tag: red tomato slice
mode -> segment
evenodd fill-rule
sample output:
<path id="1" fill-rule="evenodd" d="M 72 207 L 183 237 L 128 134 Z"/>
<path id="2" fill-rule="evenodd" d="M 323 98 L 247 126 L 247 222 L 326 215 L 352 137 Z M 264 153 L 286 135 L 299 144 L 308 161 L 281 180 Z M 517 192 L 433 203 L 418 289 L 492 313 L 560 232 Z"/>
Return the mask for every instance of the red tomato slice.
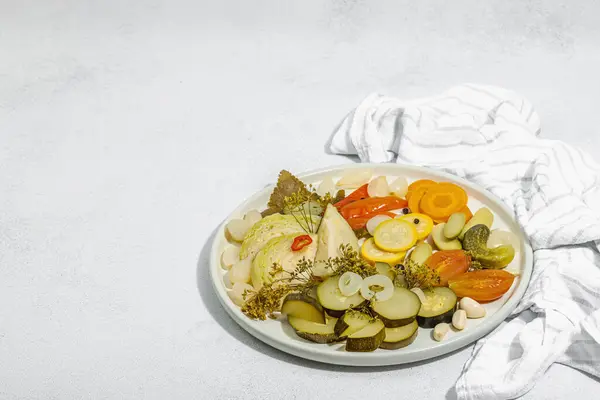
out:
<path id="1" fill-rule="evenodd" d="M 429 267 L 435 270 L 439 273 L 440 279 L 438 286 L 447 286 L 449 280 L 461 274 L 465 273 L 469 269 L 471 261 L 469 256 L 462 250 L 446 250 L 444 251 L 437 251 L 428 259 L 427 264 Z"/>
<path id="2" fill-rule="evenodd" d="M 406 207 L 407 201 L 394 196 L 387 196 L 385 197 L 379 197 L 369 198 L 352 202 L 341 208 L 340 212 L 343 217 L 347 220 L 358 217 L 371 217 L 385 211 L 389 211 Z"/>
<path id="3" fill-rule="evenodd" d="M 515 278 L 514 275 L 503 270 L 477 270 L 479 271 L 468 272 L 457 276 L 449 280 L 449 286 L 455 293 L 458 297 L 469 297 L 475 300 L 483 302 L 493 301 L 499 298 L 510 289 Z"/>

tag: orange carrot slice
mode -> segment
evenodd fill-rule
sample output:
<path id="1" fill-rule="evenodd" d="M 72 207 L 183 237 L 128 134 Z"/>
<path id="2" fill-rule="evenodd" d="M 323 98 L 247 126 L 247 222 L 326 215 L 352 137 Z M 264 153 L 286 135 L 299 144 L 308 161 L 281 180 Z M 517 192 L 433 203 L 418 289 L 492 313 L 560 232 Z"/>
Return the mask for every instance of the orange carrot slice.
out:
<path id="1" fill-rule="evenodd" d="M 422 187 L 426 187 L 431 186 L 437 184 L 437 182 L 431 180 L 425 179 L 421 179 L 413 182 L 408 186 L 408 190 L 409 192 L 414 191 L 419 188 Z"/>
<path id="2" fill-rule="evenodd" d="M 430 187 L 431 186 L 421 186 L 413 192 L 412 193 L 408 200 L 408 206 L 411 211 L 411 213 L 419 213 L 420 209 L 419 205 L 423 197 L 427 192 Z"/>
<path id="3" fill-rule="evenodd" d="M 456 184 L 443 182 L 434 186 L 428 187 L 426 192 L 420 200 L 419 204 L 420 212 L 428 215 L 436 220 L 440 220 L 447 219 L 452 213 L 460 211 L 466 206 L 468 199 L 466 192 Z"/>

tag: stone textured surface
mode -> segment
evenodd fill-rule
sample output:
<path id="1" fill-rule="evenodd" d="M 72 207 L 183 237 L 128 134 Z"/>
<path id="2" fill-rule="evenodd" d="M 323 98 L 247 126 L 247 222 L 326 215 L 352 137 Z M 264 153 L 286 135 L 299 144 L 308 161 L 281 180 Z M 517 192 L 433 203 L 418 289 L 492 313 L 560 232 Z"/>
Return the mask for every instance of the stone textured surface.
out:
<path id="1" fill-rule="evenodd" d="M 241 200 L 275 179 L 280 168 L 298 171 L 349 161 L 343 157 L 324 154 L 323 143 L 345 113 L 372 90 L 403 97 L 432 95 L 462 81 L 492 84 L 514 89 L 531 99 L 542 116 L 544 136 L 565 140 L 599 155 L 600 31 L 598 1 L 379 1 L 180 1 L 176 0 L 88 1 L 0 0 L 0 383 L 0 398 L 89 398 L 316 399 L 345 394 L 344 398 L 453 398 L 452 386 L 469 354 L 469 348 L 430 362 L 401 367 L 351 369 L 317 364 L 287 356 L 260 343 L 236 326 L 214 299 L 204 267 L 213 230 Z M 597 398 L 598 381 L 563 366 L 554 366 L 525 399 Z"/>

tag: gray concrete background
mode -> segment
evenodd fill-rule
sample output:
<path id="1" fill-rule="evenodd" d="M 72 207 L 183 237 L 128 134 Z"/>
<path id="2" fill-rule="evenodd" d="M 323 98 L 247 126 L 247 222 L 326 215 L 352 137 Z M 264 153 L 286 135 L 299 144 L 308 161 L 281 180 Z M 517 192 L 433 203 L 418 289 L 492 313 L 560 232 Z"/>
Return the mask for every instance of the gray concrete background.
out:
<path id="1" fill-rule="evenodd" d="M 204 267 L 213 230 L 240 201 L 273 180 L 280 168 L 300 171 L 349 161 L 343 157 L 324 154 L 323 146 L 334 125 L 367 94 L 374 91 L 407 98 L 435 94 L 457 83 L 470 82 L 498 85 L 518 91 L 530 99 L 541 115 L 544 135 L 581 146 L 597 157 L 599 150 L 600 2 L 592 0 L 574 2 L 546 1 L 229 1 L 225 2 L 148 0 L 118 1 L 0 1 L 0 398 L 157 398 L 255 399 L 378 398 L 453 398 L 452 387 L 471 349 L 464 349 L 443 358 L 406 367 L 361 369 L 330 367 L 295 359 L 263 345 L 238 328 L 222 311 L 210 289 Z M 555 365 L 525 399 L 597 398 L 598 381 L 566 367 Z"/>

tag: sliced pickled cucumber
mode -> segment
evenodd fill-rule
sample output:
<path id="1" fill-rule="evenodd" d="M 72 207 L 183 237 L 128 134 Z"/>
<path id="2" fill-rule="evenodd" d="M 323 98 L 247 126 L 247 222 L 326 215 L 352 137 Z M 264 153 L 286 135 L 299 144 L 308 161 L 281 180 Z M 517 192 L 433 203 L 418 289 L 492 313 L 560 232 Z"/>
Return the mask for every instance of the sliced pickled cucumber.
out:
<path id="1" fill-rule="evenodd" d="M 461 242 L 457 239 L 449 239 L 444 236 L 444 230 L 446 223 L 441 223 L 433 227 L 432 234 L 432 238 L 434 242 L 438 249 L 443 250 L 458 250 L 462 249 Z"/>
<path id="2" fill-rule="evenodd" d="M 334 327 L 337 321 L 336 319 L 331 319 L 327 320 L 326 324 L 317 323 L 315 322 L 292 316 L 288 316 L 288 321 L 298 336 L 307 340 L 318 343 L 331 343 L 339 340 L 334 331 Z"/>
<path id="3" fill-rule="evenodd" d="M 336 324 L 334 328 L 334 332 L 342 339 L 358 331 L 366 326 L 372 319 L 372 317 L 366 313 L 354 310 L 346 311 L 343 316 L 338 319 Z"/>
<path id="4" fill-rule="evenodd" d="M 385 328 L 385 333 L 386 333 L 384 341 L 381 343 L 380 348 L 384 349 L 393 350 L 405 347 L 413 343 L 416 338 L 418 334 L 418 323 L 414 321 L 404 326 L 393 328 Z"/>
<path id="5" fill-rule="evenodd" d="M 376 315 L 380 318 L 386 327 L 392 328 L 408 324 L 415 319 L 421 307 L 421 302 L 418 296 L 410 290 L 395 286 L 393 294 L 391 298 L 385 301 L 373 301 L 371 304 L 371 308 Z"/>
<path id="6" fill-rule="evenodd" d="M 465 233 L 474 226 L 480 224 L 486 225 L 487 227 L 491 229 L 494 220 L 494 216 L 492 212 L 486 207 L 482 207 L 482 208 L 476 211 L 471 219 L 466 223 L 458 237 L 461 240 L 463 240 Z"/>
<path id="7" fill-rule="evenodd" d="M 346 341 L 346 351 L 357 352 L 370 352 L 377 349 L 385 339 L 385 326 L 382 321 L 378 319 L 372 320 L 363 328 L 349 336 Z"/>
<path id="8" fill-rule="evenodd" d="M 380 274 L 388 277 L 393 281 L 395 280 L 396 274 L 395 270 L 387 263 L 381 262 L 377 262 L 376 264 L 375 262 L 375 267 L 379 275 Z"/>
<path id="9" fill-rule="evenodd" d="M 328 278 L 317 286 L 317 299 L 321 305 L 325 308 L 328 314 L 335 317 L 339 317 L 347 310 L 361 304 L 366 300 L 358 293 L 351 296 L 343 296 L 339 289 L 339 276 L 333 276 Z"/>
<path id="10" fill-rule="evenodd" d="M 301 293 L 291 293 L 286 296 L 283 302 L 281 313 L 287 315 L 318 323 L 325 324 L 325 315 L 322 306 L 313 298 Z"/>
<path id="11" fill-rule="evenodd" d="M 429 258 L 432 254 L 433 250 L 429 243 L 424 242 L 417 245 L 413 250 L 410 255 L 410 260 L 417 264 L 424 264 Z"/>
<path id="12" fill-rule="evenodd" d="M 466 232 L 463 241 L 463 245 L 465 250 L 469 251 L 473 259 L 479 262 L 484 268 L 497 269 L 506 267 L 514 259 L 515 253 L 515 248 L 511 245 L 504 245 L 493 248 L 488 248 L 487 243 L 490 233 L 490 229 L 486 225 L 480 224 L 474 226 Z"/>
<path id="13" fill-rule="evenodd" d="M 466 216 L 463 212 L 459 212 L 451 215 L 445 225 L 443 230 L 444 236 L 448 239 L 454 239 L 459 236 L 466 222 Z"/>

